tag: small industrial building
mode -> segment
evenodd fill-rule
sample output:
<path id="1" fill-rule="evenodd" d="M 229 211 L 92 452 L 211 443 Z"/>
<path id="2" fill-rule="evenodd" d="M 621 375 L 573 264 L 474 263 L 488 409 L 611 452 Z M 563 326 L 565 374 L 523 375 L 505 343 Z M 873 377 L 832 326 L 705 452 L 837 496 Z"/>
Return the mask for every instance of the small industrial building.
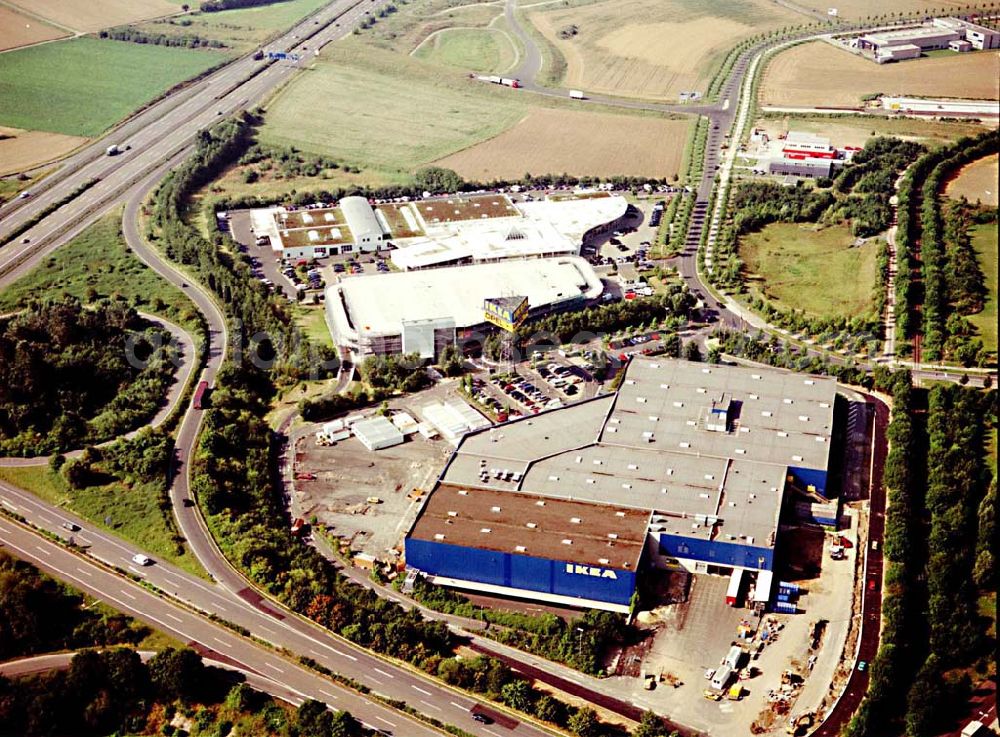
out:
<path id="1" fill-rule="evenodd" d="M 343 280 L 327 288 L 325 299 L 328 324 L 336 344 L 347 348 L 357 357 L 415 352 L 424 358 L 435 358 L 446 345 L 451 345 L 481 330 L 485 336 L 484 302 L 488 298 L 514 294 L 527 296 L 531 316 L 578 308 L 600 296 L 604 287 L 590 264 L 580 257 L 573 256 L 555 259 L 523 260 L 448 268 L 387 273 Z"/>
<path id="2" fill-rule="evenodd" d="M 446 402 L 437 402 L 426 405 L 422 408 L 421 413 L 426 422 L 438 431 L 440 435 L 453 444 L 457 444 L 464 434 L 490 427 L 492 423 L 484 416 L 468 404 L 460 400 L 454 400 Z"/>
<path id="3" fill-rule="evenodd" d="M 498 584 L 524 597 L 556 602 L 551 571 L 579 565 L 595 570 L 624 570 L 591 555 L 576 557 L 575 536 L 560 528 L 552 532 L 553 543 L 544 548 L 554 567 L 540 581 L 505 579 L 503 584 L 471 565 L 458 577 L 450 566 L 458 550 L 439 557 L 425 542 L 434 540 L 474 551 L 481 549 L 518 555 L 518 545 L 533 539 L 532 514 L 521 514 L 513 526 L 495 527 L 493 515 L 508 511 L 511 502 L 520 510 L 570 503 L 576 506 L 569 525 L 597 519 L 612 527 L 600 530 L 613 549 L 636 534 L 619 513 L 625 509 L 646 517 L 641 558 L 647 568 L 682 568 L 693 572 L 728 575 L 735 570 L 772 571 L 781 515 L 790 486 L 819 495 L 826 495 L 836 388 L 835 380 L 772 369 L 754 369 L 635 357 L 630 361 L 619 391 L 463 436 L 406 541 L 407 564 L 441 583 L 492 592 Z M 489 528 L 491 532 L 450 538 L 442 517 L 455 510 L 455 493 L 467 498 L 489 490 L 489 506 L 470 508 L 469 529 Z M 621 607 L 625 593 L 610 585 L 587 589 L 588 606 Z"/>
<path id="4" fill-rule="evenodd" d="M 401 444 L 404 440 L 404 435 L 390 419 L 382 416 L 377 416 L 352 423 L 352 432 L 369 451 L 375 451 Z"/>
<path id="5" fill-rule="evenodd" d="M 383 229 L 369 202 L 363 197 L 351 196 L 341 199 L 336 207 L 323 204 L 298 207 L 274 207 L 251 210 L 252 229 L 259 242 L 268 242 L 275 253 L 288 260 L 322 258 L 332 255 L 380 251 L 387 247 L 390 233 Z"/>
<path id="6" fill-rule="evenodd" d="M 985 27 L 968 20 L 954 17 L 941 17 L 907 28 L 874 32 L 858 37 L 851 45 L 864 51 L 871 51 L 876 62 L 883 63 L 919 57 L 923 52 L 946 49 L 961 51 L 972 49 L 981 50 L 1000 48 L 1000 31 Z"/>
<path id="7" fill-rule="evenodd" d="M 767 170 L 769 174 L 785 176 L 791 175 L 801 177 L 829 177 L 835 169 L 850 161 L 856 149 L 850 148 L 838 149 L 833 146 L 828 138 L 797 131 L 789 131 L 785 136 L 774 141 L 770 141 L 765 134 L 760 134 L 759 144 L 767 146 L 769 157 L 767 163 Z"/>

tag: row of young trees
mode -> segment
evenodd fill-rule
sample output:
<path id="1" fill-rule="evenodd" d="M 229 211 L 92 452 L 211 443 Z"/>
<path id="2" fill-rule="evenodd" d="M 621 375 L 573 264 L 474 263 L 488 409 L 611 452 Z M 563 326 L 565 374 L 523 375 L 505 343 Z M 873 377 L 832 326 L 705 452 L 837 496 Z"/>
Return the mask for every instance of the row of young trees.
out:
<path id="1" fill-rule="evenodd" d="M 128 304 L 106 300 L 86 307 L 76 298 L 67 297 L 57 300 L 32 302 L 15 315 L 0 319 L 0 455 L 38 455 L 67 450 L 121 435 L 149 420 L 160 405 L 173 378 L 176 349 L 170 345 L 171 334 L 148 325 Z"/>
<path id="2" fill-rule="evenodd" d="M 218 49 L 225 48 L 225 44 L 217 39 L 204 38 L 196 34 L 176 34 L 150 33 L 131 26 L 123 26 L 102 30 L 98 34 L 99 38 L 104 39 L 159 46 L 191 48 L 209 48 Z"/>
<path id="3" fill-rule="evenodd" d="M 915 161 L 903 177 L 898 191 L 896 303 L 896 339 L 902 350 L 909 350 L 907 342 L 920 332 L 924 333 L 924 349 L 930 358 L 940 358 L 948 353 L 949 321 L 953 313 L 960 315 L 952 300 L 970 310 L 976 306 L 965 298 L 970 288 L 975 292 L 977 279 L 968 268 L 965 245 L 956 241 L 950 249 L 946 242 L 939 194 L 948 176 L 966 163 L 998 150 L 1000 137 L 997 131 L 987 131 L 974 138 L 965 137 L 951 145 L 938 148 L 925 154 Z M 962 349 L 963 338 L 971 340 L 971 332 L 966 321 L 956 320 L 952 325 L 960 339 L 951 343 L 951 350 L 959 360 L 968 358 L 969 349 Z M 913 280 L 918 249 L 922 263 L 922 290 Z M 950 266 L 951 255 L 956 255 L 962 262 Z M 949 285 L 949 273 L 955 277 Z"/>
<path id="4" fill-rule="evenodd" d="M 271 360 L 266 367 L 251 361 L 227 361 L 217 375 L 211 408 L 205 413 L 204 428 L 192 462 L 192 489 L 207 515 L 210 528 L 228 558 L 261 588 L 304 615 L 363 647 L 409 662 L 432 674 L 462 673 L 469 665 L 453 656 L 456 640 L 445 624 L 424 619 L 417 609 L 408 609 L 342 577 L 330 562 L 292 536 L 269 470 L 275 468 L 275 440 L 264 418 L 277 382 L 297 376 L 310 352 L 287 318 L 245 272 L 245 263 L 229 259 L 185 222 L 193 192 L 241 155 L 250 141 L 251 119 L 244 115 L 200 135 L 193 157 L 167 179 L 157 194 L 154 221 L 160 226 L 164 247 L 175 258 L 189 264 L 222 299 L 240 348 L 247 353 L 253 342 L 268 341 Z M 604 727 L 595 727 L 573 707 L 562 704 L 559 714 L 567 719 L 559 727 L 579 719 L 587 737 L 603 733 Z M 488 663 L 489 670 L 503 675 L 503 686 L 519 680 L 505 665 Z M 545 698 L 530 688 L 537 700 Z"/>
<path id="5" fill-rule="evenodd" d="M 1000 132 L 988 131 L 974 139 L 962 138 L 949 148 L 935 152 L 939 159 L 922 184 L 920 218 L 920 249 L 923 285 L 923 306 L 922 311 L 923 347 L 928 359 L 935 360 L 957 353 L 962 343 L 972 339 L 973 329 L 962 317 L 982 307 L 982 296 L 985 292 L 983 276 L 967 238 L 968 222 L 955 208 L 943 209 L 940 194 L 948 176 L 966 164 L 983 156 L 1000 151 Z M 963 351 L 963 359 L 976 358 Z"/>
<path id="6" fill-rule="evenodd" d="M 955 712 L 969 694 L 969 669 L 984 675 L 990 660 L 984 644 L 984 621 L 978 616 L 976 603 L 980 592 L 996 590 L 992 541 L 995 531 L 996 484 L 985 467 L 984 431 L 996 421 L 996 391 L 981 392 L 952 385 L 934 387 L 927 397 L 926 427 L 917 418 L 923 397 L 910 386 L 908 375 L 901 373 L 893 388 L 892 417 L 888 432 L 890 446 L 883 477 L 888 501 L 883 549 L 886 562 L 884 587 L 882 645 L 872 665 L 869 692 L 847 730 L 848 737 L 876 736 L 905 733 L 910 737 L 926 737 L 954 727 Z"/>

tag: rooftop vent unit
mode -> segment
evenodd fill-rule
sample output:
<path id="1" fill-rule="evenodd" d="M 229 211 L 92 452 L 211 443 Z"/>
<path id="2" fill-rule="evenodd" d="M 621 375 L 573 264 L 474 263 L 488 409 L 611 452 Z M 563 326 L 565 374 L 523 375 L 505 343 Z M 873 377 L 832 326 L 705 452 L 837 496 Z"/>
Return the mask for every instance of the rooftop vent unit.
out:
<path id="1" fill-rule="evenodd" d="M 821 443 L 825 442 L 825 438 L 821 437 L 822 436 L 817 436 L 815 439 L 816 442 L 820 442 Z"/>
<path id="2" fill-rule="evenodd" d="M 805 385 L 810 385 L 810 386 L 815 384 L 815 381 L 811 379 L 805 379 L 804 382 Z"/>
<path id="3" fill-rule="evenodd" d="M 572 539 L 567 538 L 561 540 L 561 543 L 565 545 L 572 545 Z"/>
<path id="4" fill-rule="evenodd" d="M 699 493 L 699 497 L 705 499 L 709 499 L 710 495 L 707 493 L 701 492 L 703 493 Z"/>
<path id="5" fill-rule="evenodd" d="M 698 387 L 697 389 L 697 393 L 702 394 L 708 393 L 706 389 L 702 387 Z"/>
<path id="6" fill-rule="evenodd" d="M 499 506 L 493 506 L 492 508 L 491 506 L 491 511 L 495 513 L 499 513 L 501 511 L 501 507 Z"/>
<path id="7" fill-rule="evenodd" d="M 638 403 L 646 403 L 646 401 L 647 401 L 645 397 L 636 397 L 637 404 Z"/>
<path id="8" fill-rule="evenodd" d="M 783 401 L 784 403 L 789 405 L 793 404 L 793 400 L 790 398 L 784 398 Z"/>
<path id="9" fill-rule="evenodd" d="M 615 515 L 618 517 L 624 517 L 626 516 L 624 511 L 616 511 Z"/>
<path id="10" fill-rule="evenodd" d="M 773 413 L 770 411 L 765 410 L 760 413 L 764 417 L 771 417 Z"/>
<path id="11" fill-rule="evenodd" d="M 690 443 L 685 441 L 683 441 L 679 443 L 679 447 L 684 448 L 690 448 Z"/>
<path id="12" fill-rule="evenodd" d="M 793 461 L 800 462 L 803 460 L 803 457 L 798 455 L 793 455 L 792 457 Z"/>
<path id="13" fill-rule="evenodd" d="M 526 522 L 526 527 L 533 529 L 537 528 L 537 523 L 533 522 Z"/>
<path id="14" fill-rule="evenodd" d="M 622 483 L 622 488 L 627 490 L 632 488 L 632 487 L 631 483 L 625 482 L 627 483 Z"/>
<path id="15" fill-rule="evenodd" d="M 448 511 L 448 513 L 447 513 L 449 517 L 457 517 L 458 514 L 457 511 Z"/>
<path id="16" fill-rule="evenodd" d="M 468 490 L 462 489 L 460 490 L 458 490 L 458 494 L 464 496 L 468 495 Z"/>
<path id="17" fill-rule="evenodd" d="M 649 415 L 648 418 L 650 422 L 657 422 L 658 420 L 658 416 L 653 415 Z"/>
<path id="18" fill-rule="evenodd" d="M 736 454 L 738 454 L 742 455 L 746 454 L 746 449 L 740 448 L 736 448 L 735 450 Z"/>
<path id="19" fill-rule="evenodd" d="M 780 437 L 788 437 L 788 433 L 785 431 L 777 431 L 777 435 Z"/>
<path id="20" fill-rule="evenodd" d="M 515 551 L 518 552 L 524 552 L 526 551 L 526 547 L 522 545 L 516 545 L 515 547 Z"/>
<path id="21" fill-rule="evenodd" d="M 753 380 L 761 380 L 762 378 L 763 377 L 759 374 L 753 373 L 755 374 L 751 374 Z"/>
<path id="22" fill-rule="evenodd" d="M 751 394 L 753 393 L 749 394 L 749 398 L 752 400 L 758 400 L 759 398 L 760 397 L 756 394 Z"/>
<path id="23" fill-rule="evenodd" d="M 809 421 L 809 417 L 806 415 L 801 415 L 797 418 L 801 421 Z"/>
<path id="24" fill-rule="evenodd" d="M 660 364 L 658 363 L 652 363 L 651 362 L 650 367 L 654 369 L 658 369 L 660 368 Z"/>
<path id="25" fill-rule="evenodd" d="M 634 379 L 626 379 L 625 382 L 626 385 L 633 385 L 636 383 Z"/>
<path id="26" fill-rule="evenodd" d="M 672 403 L 675 408 L 683 408 L 684 404 L 682 403 L 684 402 L 676 401 Z"/>
<path id="27" fill-rule="evenodd" d="M 596 483 L 596 480 L 592 478 L 588 478 L 585 480 L 587 484 L 591 484 L 592 485 Z"/>
<path id="28" fill-rule="evenodd" d="M 709 374 L 711 373 L 711 369 L 707 368 L 702 368 L 702 373 Z"/>
<path id="29" fill-rule="evenodd" d="M 607 536 L 609 539 L 614 540 L 618 539 L 618 534 L 616 533 L 608 533 Z"/>
<path id="30" fill-rule="evenodd" d="M 535 502 L 536 506 L 544 507 L 545 505 L 545 501 L 543 500 L 539 500 Z"/>
<path id="31" fill-rule="evenodd" d="M 830 406 L 830 404 L 826 402 L 821 402 L 820 405 L 821 408 L 829 408 Z"/>
<path id="32" fill-rule="evenodd" d="M 603 461 L 600 459 L 593 459 L 593 465 L 602 465 Z"/>
<path id="33" fill-rule="evenodd" d="M 444 540 L 446 536 L 442 533 L 435 533 L 434 537 L 436 541 L 437 540 Z"/>
<path id="34" fill-rule="evenodd" d="M 669 385 L 664 383 L 660 383 L 660 388 L 664 390 L 668 390 L 669 389 Z"/>
<path id="35" fill-rule="evenodd" d="M 581 518 L 577 517 L 571 517 L 570 519 L 570 523 L 573 524 L 580 524 L 581 522 Z"/>
<path id="36" fill-rule="evenodd" d="M 627 464 L 627 468 L 630 470 L 638 470 L 638 465 L 636 464 Z"/>
<path id="37" fill-rule="evenodd" d="M 480 531 L 482 533 L 487 534 L 491 532 L 491 528 L 489 528 L 483 527 L 485 528 L 481 528 Z"/>
<path id="38" fill-rule="evenodd" d="M 575 458 L 575 462 L 579 464 L 580 463 L 582 463 L 582 456 L 576 456 Z"/>

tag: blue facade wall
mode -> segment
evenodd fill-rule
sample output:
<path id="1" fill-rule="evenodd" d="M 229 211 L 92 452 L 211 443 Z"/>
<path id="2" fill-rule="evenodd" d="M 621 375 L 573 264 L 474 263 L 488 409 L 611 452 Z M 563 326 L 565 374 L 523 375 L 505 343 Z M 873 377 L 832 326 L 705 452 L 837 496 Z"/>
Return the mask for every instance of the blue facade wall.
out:
<path id="1" fill-rule="evenodd" d="M 737 566 L 755 569 L 773 570 L 774 549 L 716 540 L 704 540 L 665 534 L 659 536 L 659 548 L 662 554 L 677 558 L 685 558 L 703 561 L 709 565 L 730 566 Z"/>
<path id="2" fill-rule="evenodd" d="M 826 496 L 827 474 L 825 470 L 789 467 L 788 472 L 794 479 L 796 484 L 800 487 L 804 489 L 812 485 L 819 494 Z"/>
<path id="3" fill-rule="evenodd" d="M 590 575 L 590 571 L 601 573 L 610 569 L 583 567 L 587 572 L 579 572 L 576 566 L 564 562 L 523 555 L 472 548 L 434 541 L 406 538 L 405 543 L 406 561 L 408 565 L 428 574 L 525 590 L 593 600 L 628 606 L 636 586 L 635 572 L 613 569 L 614 578 L 600 575 Z M 568 564 L 572 570 L 567 572 Z"/>

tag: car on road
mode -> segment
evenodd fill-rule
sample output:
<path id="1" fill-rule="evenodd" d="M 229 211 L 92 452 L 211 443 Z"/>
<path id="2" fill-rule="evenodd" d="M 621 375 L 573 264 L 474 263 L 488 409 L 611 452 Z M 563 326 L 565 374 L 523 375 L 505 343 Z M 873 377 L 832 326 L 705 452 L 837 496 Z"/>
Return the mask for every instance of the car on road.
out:
<path id="1" fill-rule="evenodd" d="M 28 191 L 24 191 L 19 194 L 19 198 L 21 199 L 25 199 L 30 197 L 32 192 Z"/>
<path id="2" fill-rule="evenodd" d="M 875 590 L 876 586 L 876 582 L 874 579 L 870 579 L 868 583 L 868 590 L 871 591 Z"/>
<path id="3" fill-rule="evenodd" d="M 868 664 L 867 661 L 858 661 L 857 666 L 857 670 L 860 672 L 865 672 L 867 669 Z"/>
<path id="4" fill-rule="evenodd" d="M 153 561 L 148 556 L 138 553 L 132 556 L 132 561 L 138 565 L 145 566 L 151 565 Z"/>
<path id="5" fill-rule="evenodd" d="M 80 527 L 74 523 L 69 521 L 66 521 L 61 524 L 61 527 L 69 531 L 74 532 L 79 531 Z"/>
<path id="6" fill-rule="evenodd" d="M 24 237 L 21 242 L 22 244 L 26 244 L 30 243 L 30 238 L 28 237 Z"/>
<path id="7" fill-rule="evenodd" d="M 479 723 L 488 725 L 493 723 L 493 719 L 486 715 L 478 712 L 472 715 L 473 720 Z"/>

